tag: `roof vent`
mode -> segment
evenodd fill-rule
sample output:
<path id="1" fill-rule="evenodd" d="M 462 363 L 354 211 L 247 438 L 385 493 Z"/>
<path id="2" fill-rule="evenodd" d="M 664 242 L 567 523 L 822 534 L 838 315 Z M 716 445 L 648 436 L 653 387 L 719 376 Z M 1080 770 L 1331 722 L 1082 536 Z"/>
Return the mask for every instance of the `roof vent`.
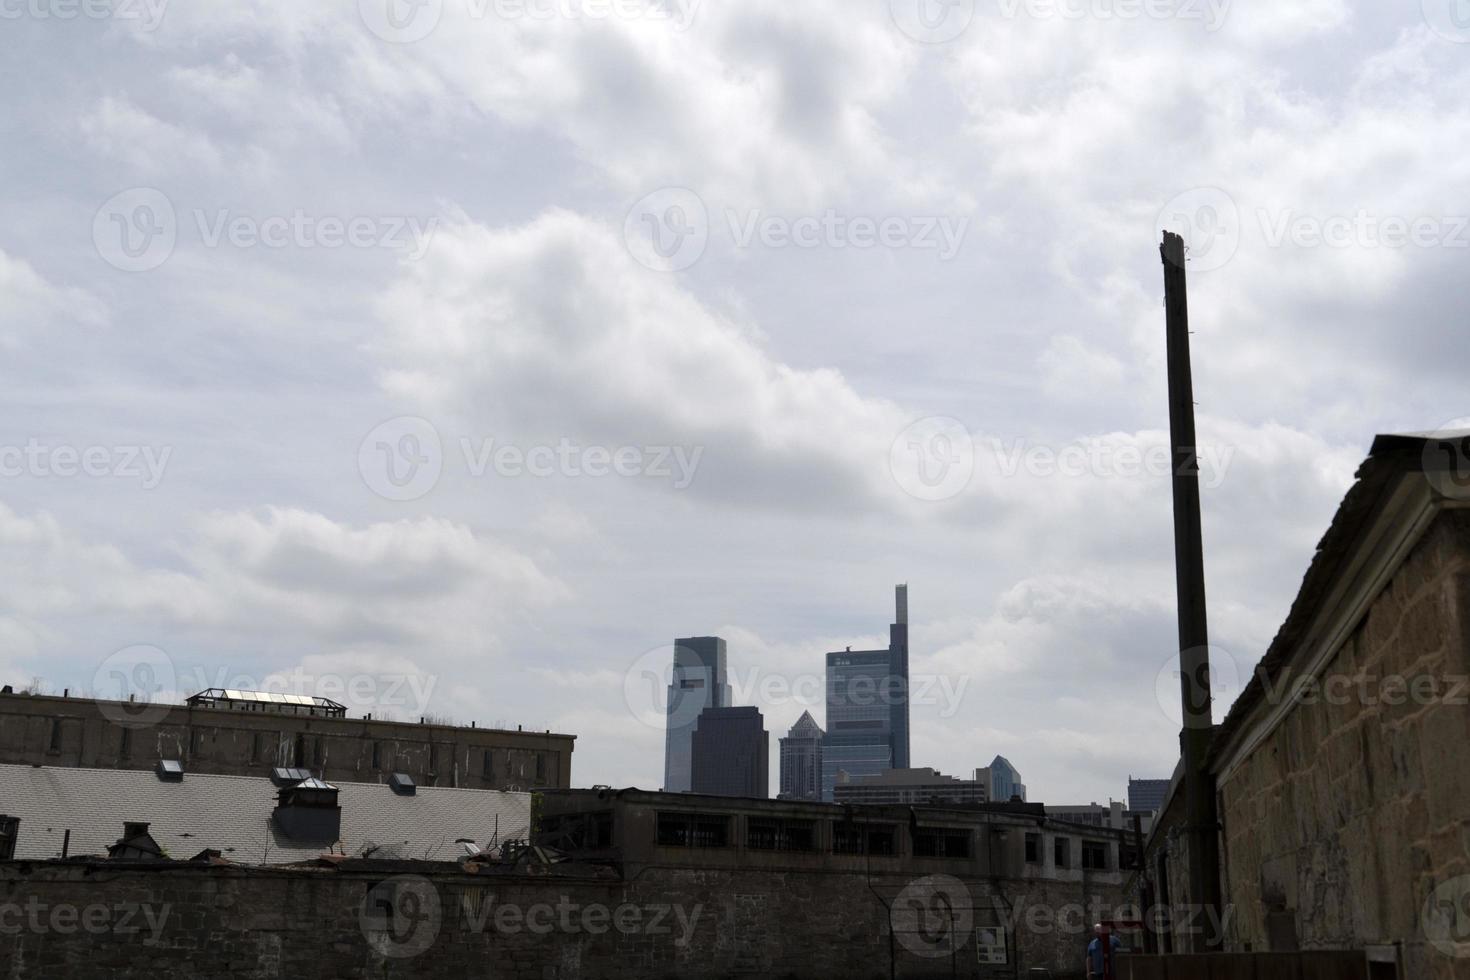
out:
<path id="1" fill-rule="evenodd" d="M 313 778 L 308 770 L 300 768 L 274 767 L 271 771 L 271 780 L 277 787 L 294 786 Z"/>
<path id="2" fill-rule="evenodd" d="M 401 772 L 396 772 L 390 775 L 388 782 L 389 786 L 395 794 L 407 796 L 416 795 L 416 786 L 411 776 Z"/>
<path id="3" fill-rule="evenodd" d="M 158 778 L 163 781 L 176 782 L 181 782 L 184 776 L 184 771 L 180 761 L 171 759 L 161 759 L 157 764 L 155 771 Z"/>
<path id="4" fill-rule="evenodd" d="M 338 803 L 338 788 L 323 781 L 308 777 L 299 783 L 279 790 L 277 805 L 273 812 L 273 818 L 278 828 L 289 838 L 294 840 L 334 842 L 340 838 L 341 809 Z"/>

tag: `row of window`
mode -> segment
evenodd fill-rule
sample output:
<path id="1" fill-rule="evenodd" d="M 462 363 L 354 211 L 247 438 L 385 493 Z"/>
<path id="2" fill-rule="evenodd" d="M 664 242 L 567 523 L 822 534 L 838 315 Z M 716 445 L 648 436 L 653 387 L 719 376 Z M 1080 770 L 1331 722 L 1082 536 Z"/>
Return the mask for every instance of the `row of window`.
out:
<path id="1" fill-rule="evenodd" d="M 1109 860 L 1109 848 L 1107 843 L 1103 842 L 1083 840 L 1081 846 L 1081 865 L 1082 870 L 1103 871 L 1108 870 Z M 1053 839 L 1053 863 L 1057 869 L 1066 869 L 1071 867 L 1071 838 L 1058 836 Z M 1041 835 L 1037 833 L 1027 833 L 1025 840 L 1025 859 L 1028 864 L 1041 864 Z"/>
<path id="2" fill-rule="evenodd" d="M 663 846 L 698 847 L 728 847 L 730 843 L 730 817 L 700 814 L 660 812 L 657 816 L 657 842 Z M 771 817 L 749 817 L 745 823 L 745 847 L 750 849 L 795 852 L 815 852 L 818 848 L 817 821 Z M 890 824 L 873 825 L 834 821 L 829 824 L 831 853 L 843 855 L 893 855 L 897 853 L 898 828 Z M 953 828 L 919 828 L 913 835 L 913 856 L 968 859 L 973 855 L 971 831 Z"/>
<path id="3" fill-rule="evenodd" d="M 704 814 L 663 812 L 657 814 L 657 841 L 659 845 L 697 848 L 726 847 L 731 845 L 730 817 Z M 749 849 L 806 852 L 817 851 L 816 821 L 770 817 L 751 817 L 746 820 L 744 846 Z M 892 825 L 869 825 L 835 821 L 830 824 L 831 853 L 851 855 L 892 855 L 896 853 L 897 828 Z M 970 831 L 952 828 L 918 828 L 913 835 L 913 857 L 971 858 L 973 837 Z M 1091 871 L 1109 871 L 1109 846 L 1107 842 L 1082 840 L 1080 868 Z M 1058 870 L 1072 867 L 1071 837 L 1053 837 L 1053 863 Z M 1025 859 L 1028 864 L 1041 864 L 1042 834 L 1025 834 Z"/>

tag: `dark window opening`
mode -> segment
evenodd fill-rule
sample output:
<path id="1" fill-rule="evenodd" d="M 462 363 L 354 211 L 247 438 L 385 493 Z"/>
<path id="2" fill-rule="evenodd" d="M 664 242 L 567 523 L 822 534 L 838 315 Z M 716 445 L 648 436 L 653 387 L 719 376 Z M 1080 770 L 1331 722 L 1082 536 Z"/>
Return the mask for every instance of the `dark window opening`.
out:
<path id="1" fill-rule="evenodd" d="M 547 769 L 547 753 L 539 751 L 536 755 L 536 781 L 543 784 L 546 779 Z"/>
<path id="2" fill-rule="evenodd" d="M 842 822 L 832 824 L 832 853 L 837 854 L 857 854 L 892 855 L 894 851 L 895 832 L 891 826 L 867 827 L 861 824 Z"/>
<path id="3" fill-rule="evenodd" d="M 322 736 L 317 736 L 314 740 L 313 753 L 315 766 L 322 766 L 324 759 L 324 748 Z"/>
<path id="4" fill-rule="evenodd" d="M 52 719 L 50 730 L 49 745 L 49 750 L 54 752 L 60 750 L 61 744 L 61 723 L 60 719 Z"/>
<path id="5" fill-rule="evenodd" d="M 1108 846 L 1104 843 L 1092 841 L 1083 841 L 1082 846 L 1082 866 L 1083 870 L 1105 871 L 1108 867 Z"/>
<path id="6" fill-rule="evenodd" d="M 724 847 L 729 845 L 728 818 L 704 815 L 660 812 L 657 816 L 657 843 L 661 846 L 700 847 Z"/>
<path id="7" fill-rule="evenodd" d="M 536 844 L 566 851 L 604 849 L 612 847 L 613 827 L 613 816 L 611 812 L 588 813 L 542 817 L 536 837 Z"/>
<path id="8" fill-rule="evenodd" d="M 1056 867 L 1064 869 L 1069 867 L 1069 860 L 1070 842 L 1068 838 L 1062 837 L 1057 837 L 1054 841 L 1054 862 Z"/>
<path id="9" fill-rule="evenodd" d="M 929 829 L 920 828 L 915 834 L 913 844 L 914 857 L 939 857 L 966 858 L 970 856 L 970 834 L 966 831 Z"/>
<path id="10" fill-rule="evenodd" d="M 747 820 L 746 846 L 754 849 L 788 851 L 812 851 L 815 845 L 815 829 L 812 821 L 802 821 L 752 817 Z"/>
<path id="11" fill-rule="evenodd" d="M 1035 833 L 1027 833 L 1025 836 L 1025 861 L 1029 864 L 1039 864 L 1041 860 L 1040 857 L 1040 835 Z"/>
<path id="12" fill-rule="evenodd" d="M 495 770 L 492 750 L 486 749 L 483 754 L 482 761 L 482 775 L 485 780 L 493 780 L 495 777 Z"/>
<path id="13" fill-rule="evenodd" d="M 0 860 L 11 860 L 14 856 L 14 852 L 18 836 L 19 817 L 0 816 Z"/>
<path id="14" fill-rule="evenodd" d="M 131 753 L 131 739 L 132 731 L 128 728 L 123 728 L 120 735 L 119 754 L 121 758 L 126 759 L 130 757 Z"/>
<path id="15" fill-rule="evenodd" d="M 300 768 L 305 765 L 305 737 L 303 733 L 298 733 L 294 741 L 293 762 L 293 766 Z"/>

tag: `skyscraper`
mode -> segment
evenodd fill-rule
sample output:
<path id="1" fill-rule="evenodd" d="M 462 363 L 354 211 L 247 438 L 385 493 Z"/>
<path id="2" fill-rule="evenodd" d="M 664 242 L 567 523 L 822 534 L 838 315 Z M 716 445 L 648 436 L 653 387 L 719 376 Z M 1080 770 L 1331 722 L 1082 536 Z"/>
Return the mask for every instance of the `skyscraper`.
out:
<path id="1" fill-rule="evenodd" d="M 1170 779 L 1135 779 L 1130 776 L 1128 783 L 1128 808 L 1133 811 L 1154 812 L 1161 810 L 1171 781 Z"/>
<path id="2" fill-rule="evenodd" d="M 980 774 L 985 773 L 989 781 L 991 800 L 997 802 L 1008 802 L 1014 797 L 1018 797 L 1024 802 L 1026 798 L 1026 787 L 1021 781 L 1021 774 L 1005 757 L 997 755 L 988 768 L 981 770 L 977 770 L 976 779 L 982 778 Z"/>
<path id="3" fill-rule="evenodd" d="M 822 745 L 822 799 L 831 802 L 839 771 L 854 777 L 876 775 L 888 769 L 904 769 L 909 767 L 909 706 L 907 585 L 898 585 L 895 591 L 895 622 L 890 625 L 890 646 L 885 650 L 832 652 L 827 654 L 827 730 Z"/>
<path id="4" fill-rule="evenodd" d="M 769 739 L 759 709 L 749 706 L 735 707 L 709 707 L 702 712 L 692 736 L 692 791 L 701 794 L 765 799 L 769 797 L 768 763 Z"/>
<path id="5" fill-rule="evenodd" d="M 801 717 L 790 729 L 788 735 L 780 740 L 780 798 L 798 800 L 821 800 L 821 768 L 823 731 L 806 710 Z"/>
<path id="6" fill-rule="evenodd" d="M 701 713 L 707 708 L 728 706 L 731 698 L 726 671 L 726 642 L 720 637 L 690 637 L 676 640 L 672 676 L 668 687 L 664 789 L 670 792 L 687 792 L 691 790 L 692 736 Z"/>

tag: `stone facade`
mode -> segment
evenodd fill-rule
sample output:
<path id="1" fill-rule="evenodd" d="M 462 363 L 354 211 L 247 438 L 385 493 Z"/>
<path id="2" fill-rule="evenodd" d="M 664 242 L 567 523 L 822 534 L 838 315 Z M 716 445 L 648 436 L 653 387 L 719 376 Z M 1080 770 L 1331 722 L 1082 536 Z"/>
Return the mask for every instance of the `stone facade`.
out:
<path id="1" fill-rule="evenodd" d="M 1435 520 L 1316 681 L 1302 688 L 1282 722 L 1218 784 L 1224 834 L 1225 887 L 1236 914 L 1230 939 L 1235 949 L 1358 948 L 1403 940 L 1406 975 L 1414 980 L 1470 976 L 1470 962 L 1439 954 L 1426 940 L 1424 913 L 1434 891 L 1470 871 L 1470 669 L 1470 510 L 1447 510 Z"/>
<path id="2" fill-rule="evenodd" d="M 526 791 L 537 788 L 565 788 L 571 785 L 571 758 L 575 736 L 367 719 L 334 718 L 177 705 L 144 705 L 88 699 L 0 693 L 0 763 L 148 770 L 162 759 L 179 759 L 187 772 L 263 776 L 274 766 L 302 767 L 329 781 L 379 782 L 394 772 L 405 772 L 421 785 Z"/>

